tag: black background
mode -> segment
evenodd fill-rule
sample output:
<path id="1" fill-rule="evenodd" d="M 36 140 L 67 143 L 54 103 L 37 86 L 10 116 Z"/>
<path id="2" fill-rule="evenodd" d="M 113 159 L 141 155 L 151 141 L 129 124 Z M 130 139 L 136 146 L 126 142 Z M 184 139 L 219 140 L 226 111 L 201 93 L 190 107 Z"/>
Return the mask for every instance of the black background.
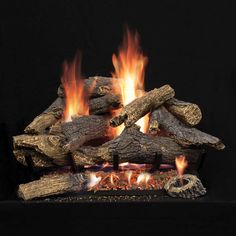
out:
<path id="1" fill-rule="evenodd" d="M 173 86 L 179 99 L 195 102 L 201 107 L 204 116 L 198 128 L 221 138 L 226 145 L 226 149 L 222 151 L 209 150 L 208 155 L 201 171 L 201 178 L 208 190 L 208 201 L 218 201 L 231 202 L 236 200 L 236 173 L 235 169 L 236 163 L 236 70 L 236 4 L 232 1 L 202 1 L 177 1 L 173 0 L 153 1 L 80 1 L 23 1 L 7 2 L 1 6 L 1 69 L 0 102 L 1 141 L 0 156 L 0 196 L 1 200 L 14 199 L 14 192 L 18 183 L 26 180 L 27 170 L 15 163 L 11 155 L 11 149 L 8 143 L 12 135 L 20 134 L 28 123 L 51 103 L 55 98 L 60 79 L 62 62 L 66 59 L 72 58 L 78 49 L 82 50 L 83 56 L 82 71 L 85 76 L 98 75 L 109 75 L 113 70 L 111 59 L 112 53 L 116 52 L 122 40 L 123 30 L 126 24 L 139 32 L 143 50 L 149 59 L 145 80 L 146 90 L 166 84 Z"/>

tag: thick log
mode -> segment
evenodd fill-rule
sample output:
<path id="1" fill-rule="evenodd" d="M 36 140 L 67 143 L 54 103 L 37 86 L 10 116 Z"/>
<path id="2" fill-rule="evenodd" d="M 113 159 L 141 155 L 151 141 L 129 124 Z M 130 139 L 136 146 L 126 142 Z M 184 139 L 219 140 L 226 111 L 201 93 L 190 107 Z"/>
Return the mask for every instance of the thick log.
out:
<path id="1" fill-rule="evenodd" d="M 183 147 L 175 142 L 172 138 L 166 137 L 154 137 L 143 133 L 139 131 L 139 127 L 135 125 L 129 128 L 125 128 L 121 135 L 110 141 L 109 141 L 98 147 L 84 146 L 80 148 L 76 151 L 73 154 L 74 163 L 81 166 L 88 165 L 100 164 L 106 162 L 113 163 L 113 155 L 115 154 L 119 156 L 119 162 L 144 163 L 153 164 L 155 160 L 157 154 L 162 154 L 162 163 L 170 164 L 174 165 L 175 161 L 175 157 L 181 155 L 185 155 L 188 161 L 190 166 L 194 166 L 197 162 L 202 153 L 202 149 L 192 149 Z"/>
<path id="2" fill-rule="evenodd" d="M 51 159 L 44 155 L 34 150 L 23 148 L 25 149 L 17 149 L 13 151 L 14 155 L 17 160 L 17 161 L 26 166 L 28 166 L 28 163 L 27 158 L 29 158 L 31 159 L 30 164 L 32 164 L 33 168 L 49 168 L 58 166 L 56 165 L 55 165 Z"/>
<path id="3" fill-rule="evenodd" d="M 65 174 L 61 174 L 47 175 L 40 178 L 39 180 L 33 181 L 29 183 L 19 185 L 18 192 L 18 196 L 23 199 L 28 200 L 36 198 L 40 198 L 55 195 L 73 192 L 77 192 L 87 188 L 88 178 L 88 176 L 84 173 L 73 174 L 71 173 L 67 173 Z"/>
<path id="4" fill-rule="evenodd" d="M 163 106 L 160 107 L 151 113 L 151 126 L 155 125 L 154 121 L 158 121 L 159 127 L 163 129 L 168 132 L 171 137 L 175 139 L 175 141 L 182 145 L 194 145 L 198 146 L 201 145 L 205 145 L 213 147 L 220 150 L 225 148 L 225 145 L 218 138 L 203 132 L 195 128 L 188 126 L 179 120 L 172 114 Z"/>
<path id="5" fill-rule="evenodd" d="M 64 135 L 65 135 L 66 139 L 64 140 L 64 144 L 63 148 L 67 151 L 73 151 L 80 147 L 82 145 L 87 142 L 95 139 L 107 137 L 109 134 L 109 122 L 107 118 L 103 116 L 89 115 L 91 116 L 85 116 L 77 117 L 73 118 L 71 122 L 63 122 L 61 125 L 61 130 Z"/>
<path id="6" fill-rule="evenodd" d="M 198 105 L 196 104 L 182 101 L 175 98 L 173 98 L 165 102 L 165 104 L 166 108 L 173 114 L 179 118 L 182 121 L 189 125 L 193 126 L 198 124 L 202 118 L 202 114 L 200 109 Z"/>
<path id="7" fill-rule="evenodd" d="M 174 91 L 169 85 L 165 85 L 161 87 L 162 88 L 152 90 L 148 92 L 143 96 L 134 100 L 123 108 L 118 116 L 116 116 L 110 120 L 110 125 L 114 127 L 121 125 L 124 121 L 126 127 L 130 127 L 131 126 L 142 117 L 152 110 L 153 110 L 161 105 L 169 99 L 174 97 L 175 92 Z"/>
<path id="8" fill-rule="evenodd" d="M 121 108 L 122 105 L 119 96 L 114 94 L 109 93 L 104 96 L 96 98 L 89 100 L 89 113 L 95 115 L 108 113 L 112 110 L 116 109 Z"/>
<path id="9" fill-rule="evenodd" d="M 53 135 L 27 135 L 23 135 L 13 136 L 13 141 L 14 149 L 29 148 L 35 150 L 40 153 L 52 159 L 53 159 L 54 163 L 58 163 L 62 164 L 66 162 L 67 153 L 61 146 L 62 140 L 63 138 L 59 136 Z"/>
<path id="10" fill-rule="evenodd" d="M 118 90 L 119 92 L 119 85 L 117 80 L 109 77 L 95 76 L 94 77 L 90 77 L 84 80 L 84 85 L 86 93 L 90 97 L 94 98 L 106 95 L 106 94 L 111 93 L 114 89 L 115 86 L 117 92 Z M 64 98 L 65 94 L 64 95 L 64 90 L 62 84 L 61 84 L 58 89 L 58 93 L 57 91 L 58 96 Z"/>
<path id="11" fill-rule="evenodd" d="M 47 129 L 52 125 L 56 123 L 62 116 L 64 107 L 64 99 L 60 98 L 57 98 L 45 111 L 34 119 L 25 129 L 25 133 L 34 134 L 42 134 L 46 133 Z"/>

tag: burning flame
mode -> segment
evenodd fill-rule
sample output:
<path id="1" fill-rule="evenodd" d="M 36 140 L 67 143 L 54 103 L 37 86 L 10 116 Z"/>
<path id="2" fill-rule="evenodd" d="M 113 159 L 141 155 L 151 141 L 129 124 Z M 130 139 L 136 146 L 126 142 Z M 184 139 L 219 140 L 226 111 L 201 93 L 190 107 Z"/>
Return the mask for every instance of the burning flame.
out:
<path id="1" fill-rule="evenodd" d="M 185 156 L 181 155 L 177 157 L 176 157 L 175 161 L 177 170 L 178 172 L 181 185 L 183 185 L 183 175 L 184 171 L 188 164 L 187 160 L 186 160 Z"/>
<path id="2" fill-rule="evenodd" d="M 179 175 L 182 176 L 184 172 L 184 171 L 188 164 L 186 159 L 185 156 L 181 155 L 177 157 L 176 156 L 175 162 L 177 170 Z"/>
<path id="3" fill-rule="evenodd" d="M 89 176 L 89 181 L 87 186 L 89 187 L 87 188 L 92 188 L 93 187 L 99 183 L 101 181 L 102 177 L 99 176 L 98 178 L 95 173 L 91 173 Z"/>
<path id="4" fill-rule="evenodd" d="M 110 176 L 110 181 L 112 185 L 115 185 L 114 179 L 118 179 L 119 181 L 119 176 L 114 173 L 111 173 Z"/>
<path id="5" fill-rule="evenodd" d="M 65 93 L 65 100 L 64 119 L 66 122 L 71 121 L 73 116 L 82 115 L 88 115 L 89 111 L 84 90 L 84 83 L 83 79 L 81 75 L 81 61 L 79 57 L 79 55 L 77 55 L 71 63 L 67 62 L 64 63 L 63 70 L 63 75 L 61 79 L 61 81 L 63 85 Z"/>
<path id="6" fill-rule="evenodd" d="M 128 180 L 128 184 L 131 185 L 131 180 L 133 172 L 134 171 L 126 171 L 126 175 Z"/>
<path id="7" fill-rule="evenodd" d="M 144 95 L 145 91 L 144 89 L 144 85 L 145 67 L 147 63 L 148 59 L 143 54 L 139 46 L 139 38 L 137 32 L 133 33 L 127 29 L 124 37 L 122 46 L 119 50 L 118 56 L 114 54 L 112 56 L 112 60 L 115 71 L 112 75 L 114 79 L 118 78 L 117 80 L 119 81 L 121 97 L 122 99 L 123 105 L 127 105 L 135 99 Z M 141 127 L 141 132 L 146 132 L 148 124 L 148 114 L 135 123 Z M 115 129 L 115 136 L 119 135 L 123 131 L 124 126 L 120 126 Z"/>
<path id="8" fill-rule="evenodd" d="M 145 185 L 147 185 L 149 180 L 151 176 L 149 173 L 144 173 L 146 172 L 142 173 L 138 176 L 137 180 L 137 184 L 139 185 L 143 183 L 145 183 Z"/>

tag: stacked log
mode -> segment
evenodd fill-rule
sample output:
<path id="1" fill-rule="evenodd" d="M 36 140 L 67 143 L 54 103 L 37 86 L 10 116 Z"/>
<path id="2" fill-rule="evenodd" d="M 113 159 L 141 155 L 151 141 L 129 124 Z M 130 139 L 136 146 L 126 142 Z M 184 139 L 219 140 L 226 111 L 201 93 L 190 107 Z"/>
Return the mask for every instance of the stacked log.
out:
<path id="1" fill-rule="evenodd" d="M 71 165 L 71 157 L 75 166 L 95 165 L 106 162 L 113 163 L 113 159 L 114 155 L 118 156 L 119 162 L 144 163 L 153 164 L 156 159 L 156 155 L 161 156 L 161 163 L 174 165 L 176 156 L 185 155 L 191 168 L 196 169 L 204 147 L 209 146 L 220 150 L 225 148 L 224 144 L 218 138 L 203 132 L 194 127 L 200 122 L 202 115 L 200 108 L 196 104 L 182 101 L 174 98 L 175 94 L 174 90 L 171 86 L 167 85 L 152 90 L 123 107 L 121 95 L 119 93 L 119 83 L 118 79 L 96 76 L 85 79 L 85 89 L 89 99 L 88 103 L 90 112 L 90 115 L 73 117 L 70 122 L 63 121 L 63 114 L 65 102 L 65 97 L 62 85 L 58 87 L 58 98 L 44 111 L 33 120 L 25 129 L 25 134 L 13 136 L 14 154 L 17 160 L 24 165 L 32 164 L 34 168 L 41 168 L 46 169 Z M 141 132 L 135 122 L 150 112 L 149 128 L 149 132 L 145 134 Z M 125 127 L 122 133 L 113 139 L 111 129 L 122 124 L 123 122 Z M 71 180 L 71 176 L 66 177 L 66 184 L 62 192 L 66 192 L 67 186 Z M 98 144 L 97 140 L 106 140 L 110 140 L 99 145 L 92 145 L 92 141 Z M 111 117 L 114 109 L 119 109 L 115 116 Z M 63 177 L 54 177 L 55 180 L 62 178 L 63 183 Z M 42 188 L 42 196 L 48 196 L 44 193 Z M 53 179 L 47 183 L 53 184 Z M 58 191 L 55 192 L 60 192 L 61 184 Z M 44 179 L 39 184 L 44 183 Z"/>

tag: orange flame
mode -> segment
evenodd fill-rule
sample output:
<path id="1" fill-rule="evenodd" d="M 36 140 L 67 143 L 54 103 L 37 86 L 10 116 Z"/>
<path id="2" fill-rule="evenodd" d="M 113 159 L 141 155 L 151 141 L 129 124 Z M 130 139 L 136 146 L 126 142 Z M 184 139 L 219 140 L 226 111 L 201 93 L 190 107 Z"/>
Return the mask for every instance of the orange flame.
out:
<path id="1" fill-rule="evenodd" d="M 63 75 L 61 79 L 61 81 L 63 85 L 65 93 L 65 100 L 64 119 L 66 122 L 71 121 L 71 120 L 73 116 L 82 115 L 88 115 L 89 111 L 84 90 L 84 83 L 83 79 L 81 75 L 81 61 L 79 57 L 79 55 L 77 55 L 71 63 L 67 62 L 64 63 L 63 70 Z"/>
<path id="2" fill-rule="evenodd" d="M 114 173 L 111 173 L 110 176 L 110 181 L 112 185 L 116 185 L 115 184 L 114 178 L 115 179 L 119 180 L 119 176 Z"/>
<path id="3" fill-rule="evenodd" d="M 118 78 L 118 81 L 120 86 L 119 90 L 121 94 L 121 98 L 123 103 L 123 105 L 127 105 L 135 99 L 144 95 L 145 92 L 144 87 L 144 83 L 145 69 L 148 59 L 143 54 L 139 46 L 139 38 L 137 32 L 133 33 L 127 29 L 123 39 L 123 43 L 119 51 L 118 56 L 114 54 L 112 56 L 112 60 L 115 71 L 112 75 L 114 79 Z M 148 114 L 135 123 L 141 127 L 141 132 L 146 132 L 148 125 Z M 115 136 L 119 135 L 123 131 L 124 126 L 120 126 L 115 129 Z"/>
<path id="4" fill-rule="evenodd" d="M 186 167 L 187 167 L 188 163 L 185 156 L 181 155 L 177 157 L 176 156 L 175 162 L 177 170 L 179 175 L 182 176 Z"/>

